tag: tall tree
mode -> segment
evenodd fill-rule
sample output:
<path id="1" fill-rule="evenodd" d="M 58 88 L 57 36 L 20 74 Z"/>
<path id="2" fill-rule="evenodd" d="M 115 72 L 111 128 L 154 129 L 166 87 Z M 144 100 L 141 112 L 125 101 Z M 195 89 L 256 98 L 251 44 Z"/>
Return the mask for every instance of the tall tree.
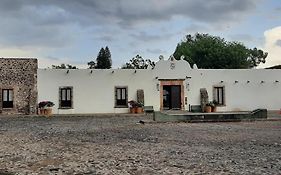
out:
<path id="1" fill-rule="evenodd" d="M 146 60 L 141 57 L 143 56 L 137 55 L 134 57 L 128 62 L 124 65 L 123 64 L 122 69 L 148 69 L 146 68 L 150 65 L 153 69 L 155 67 L 155 63 L 149 59 L 146 59 Z"/>
<path id="2" fill-rule="evenodd" d="M 216 36 L 212 36 L 207 34 L 198 34 L 198 33 L 193 36 L 189 35 L 186 36 L 185 40 L 178 44 L 174 53 L 174 57 L 179 60 L 181 56 L 184 55 L 186 60 L 192 65 L 196 63 L 199 68 L 216 69 L 231 69 L 248 68 L 252 68 L 257 66 L 261 63 L 265 63 L 265 60 L 267 56 L 267 53 L 257 49 L 258 48 L 250 49 L 239 42 L 230 42 L 226 41 L 222 38 Z"/>
<path id="3" fill-rule="evenodd" d="M 107 45 L 105 49 L 102 47 L 100 50 L 98 55 L 96 59 L 96 63 L 95 68 L 98 69 L 110 69 L 112 65 L 111 56 L 108 46 L 107 48 Z"/>
<path id="4" fill-rule="evenodd" d="M 107 45 L 105 48 L 105 52 L 106 58 L 110 61 L 108 61 L 110 64 L 110 69 L 112 65 L 111 53 Z"/>

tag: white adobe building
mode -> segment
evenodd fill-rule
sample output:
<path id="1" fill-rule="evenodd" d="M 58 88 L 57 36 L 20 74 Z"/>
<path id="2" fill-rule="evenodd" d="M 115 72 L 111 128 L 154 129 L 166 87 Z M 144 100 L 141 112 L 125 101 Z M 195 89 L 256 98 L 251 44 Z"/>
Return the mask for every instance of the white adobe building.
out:
<path id="1" fill-rule="evenodd" d="M 54 102 L 53 113 L 58 114 L 97 113 L 128 113 L 128 101 L 137 99 L 137 90 L 142 89 L 144 92 L 144 106 L 153 106 L 155 111 L 171 109 L 189 110 L 191 106 L 200 105 L 200 88 L 206 88 L 210 101 L 215 100 L 219 102 L 217 111 L 247 111 L 259 108 L 264 108 L 270 110 L 279 110 L 281 107 L 281 70 L 265 69 L 197 69 L 196 65 L 192 70 L 189 63 L 184 60 L 176 60 L 172 58 L 168 60 L 160 59 L 156 64 L 155 69 L 140 69 L 136 70 L 130 69 L 50 69 L 38 69 L 37 77 L 38 102 L 48 100 Z"/>

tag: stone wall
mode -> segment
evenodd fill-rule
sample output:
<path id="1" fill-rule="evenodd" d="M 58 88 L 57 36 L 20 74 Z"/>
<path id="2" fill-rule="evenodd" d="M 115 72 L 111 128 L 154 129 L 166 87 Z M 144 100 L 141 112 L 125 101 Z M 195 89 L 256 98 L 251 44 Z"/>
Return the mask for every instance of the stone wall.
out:
<path id="1" fill-rule="evenodd" d="M 0 102 L 1 100 L 0 107 L 0 114 L 36 114 L 37 98 L 37 70 L 38 66 L 37 59 L 17 58 L 0 58 Z M 2 108 L 2 89 L 13 89 L 13 108 Z"/>

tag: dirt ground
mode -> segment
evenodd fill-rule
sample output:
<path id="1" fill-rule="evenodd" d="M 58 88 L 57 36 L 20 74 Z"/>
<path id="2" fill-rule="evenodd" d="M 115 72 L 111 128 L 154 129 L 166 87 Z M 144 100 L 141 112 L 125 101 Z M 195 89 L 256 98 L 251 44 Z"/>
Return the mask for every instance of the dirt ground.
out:
<path id="1" fill-rule="evenodd" d="M 139 120 L 148 120 L 142 116 L 135 116 L 111 117 L 107 116 L 103 118 L 95 117 L 55 117 L 51 118 L 37 117 L 18 118 L 0 117 L 0 174 L 77 174 L 184 174 L 281 174 L 281 121 L 267 121 L 220 123 L 152 123 L 138 124 Z"/>

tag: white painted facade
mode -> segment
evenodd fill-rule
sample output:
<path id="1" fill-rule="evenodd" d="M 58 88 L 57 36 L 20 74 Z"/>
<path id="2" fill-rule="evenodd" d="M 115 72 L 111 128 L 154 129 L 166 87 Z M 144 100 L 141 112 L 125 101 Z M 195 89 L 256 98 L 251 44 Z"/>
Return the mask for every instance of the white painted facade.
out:
<path id="1" fill-rule="evenodd" d="M 53 113 L 57 114 L 88 113 L 127 113 L 129 108 L 115 108 L 115 86 L 126 86 L 128 89 L 128 100 L 136 100 L 136 93 L 139 88 L 144 90 L 144 106 L 153 106 L 156 111 L 161 110 L 161 85 L 160 81 L 169 80 L 169 81 L 178 80 L 184 81 L 182 90 L 185 98 L 183 110 L 188 110 L 190 105 L 200 105 L 200 88 L 206 88 L 209 96 L 209 101 L 213 100 L 213 86 L 224 86 L 225 105 L 218 107 L 217 111 L 247 111 L 259 108 L 265 108 L 269 110 L 279 110 L 281 107 L 281 70 L 249 69 L 238 70 L 230 69 L 223 69 L 219 70 L 215 69 L 191 69 L 189 64 L 183 60 L 161 60 L 157 62 L 154 69 L 137 70 L 129 69 L 106 69 L 102 70 L 94 69 L 79 69 L 75 70 L 57 69 L 38 69 L 38 102 L 48 100 L 54 102 Z M 59 88 L 68 86 L 73 88 L 73 109 L 59 109 Z"/>

